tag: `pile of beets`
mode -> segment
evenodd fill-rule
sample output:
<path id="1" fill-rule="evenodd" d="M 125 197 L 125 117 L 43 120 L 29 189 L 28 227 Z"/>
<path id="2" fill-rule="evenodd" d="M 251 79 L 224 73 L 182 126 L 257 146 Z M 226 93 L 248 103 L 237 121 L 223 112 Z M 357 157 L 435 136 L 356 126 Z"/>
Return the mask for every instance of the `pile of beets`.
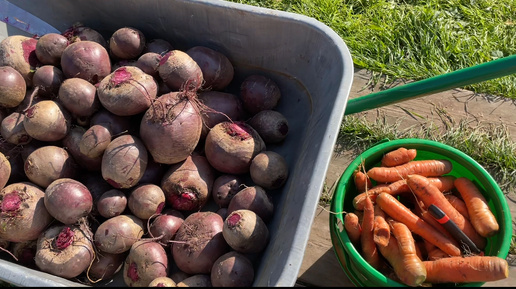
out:
<path id="1" fill-rule="evenodd" d="M 281 145 L 288 133 L 288 120 L 276 109 L 281 98 L 280 88 L 268 75 L 248 74 L 236 85 L 234 67 L 228 56 L 208 47 L 196 46 L 184 51 L 174 48 L 169 41 L 162 39 L 147 39 L 141 31 L 132 27 L 121 27 L 107 39 L 94 29 L 76 24 L 62 34 L 51 33 L 36 37 L 13 35 L 0 41 L 0 249 L 15 263 L 88 285 L 112 279 L 119 271 L 126 286 L 252 286 L 259 258 L 270 240 L 268 225 L 275 213 L 270 191 L 281 191 L 288 177 L 288 165 L 281 155 L 266 148 L 269 144 Z M 230 84 L 239 89 L 237 94 L 227 90 Z"/>

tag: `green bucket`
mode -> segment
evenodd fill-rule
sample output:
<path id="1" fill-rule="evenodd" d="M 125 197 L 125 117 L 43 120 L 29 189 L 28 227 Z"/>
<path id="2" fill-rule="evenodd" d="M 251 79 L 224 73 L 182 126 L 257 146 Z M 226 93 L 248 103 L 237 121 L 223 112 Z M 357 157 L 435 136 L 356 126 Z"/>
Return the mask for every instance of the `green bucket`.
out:
<path id="1" fill-rule="evenodd" d="M 484 251 L 485 255 L 496 256 L 506 259 L 509 251 L 512 234 L 511 215 L 506 199 L 499 187 L 492 177 L 484 168 L 468 155 L 450 146 L 434 141 L 419 139 L 399 139 L 397 140 L 387 140 L 374 145 L 357 157 L 346 169 L 341 176 L 334 193 L 331 203 L 330 230 L 333 247 L 340 264 L 348 278 L 357 286 L 370 287 L 374 286 L 391 287 L 402 287 L 407 286 L 389 278 L 368 264 L 362 257 L 359 250 L 352 245 L 346 232 L 343 227 L 343 221 L 345 213 L 355 211 L 351 201 L 357 194 L 353 179 L 353 173 L 363 162 L 366 170 L 379 165 L 383 154 L 401 147 L 417 150 L 416 160 L 435 159 L 449 159 L 454 167 L 449 175 L 457 177 L 466 177 L 473 181 L 481 190 L 497 220 L 500 226 L 498 234 L 488 238 L 486 247 Z M 476 282 L 474 283 L 448 284 L 433 284 L 436 285 L 464 287 L 481 287 L 486 282 Z"/>

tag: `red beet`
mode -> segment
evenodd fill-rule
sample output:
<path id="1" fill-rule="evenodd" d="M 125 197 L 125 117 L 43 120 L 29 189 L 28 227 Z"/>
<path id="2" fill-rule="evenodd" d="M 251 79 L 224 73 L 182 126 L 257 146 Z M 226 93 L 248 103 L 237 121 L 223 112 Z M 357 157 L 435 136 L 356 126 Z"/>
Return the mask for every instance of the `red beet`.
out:
<path id="1" fill-rule="evenodd" d="M 195 274 L 188 277 L 177 283 L 176 287 L 213 287 L 211 283 L 210 276 L 210 274 Z"/>
<path id="2" fill-rule="evenodd" d="M 224 121 L 241 121 L 244 117 L 244 110 L 240 98 L 234 94 L 216 91 L 204 91 L 199 93 L 199 99 L 205 107 L 202 114 L 204 125 L 201 139 L 204 139 L 211 128 L 217 124 Z"/>
<path id="3" fill-rule="evenodd" d="M 173 50 L 173 47 L 171 43 L 166 40 L 158 38 L 154 39 L 152 39 L 147 42 L 145 47 L 143 53 L 147 53 L 149 52 L 156 53 L 162 56 L 168 52 L 168 51 Z"/>
<path id="4" fill-rule="evenodd" d="M 71 116 L 67 110 L 59 103 L 53 100 L 42 100 L 29 107 L 25 114 L 23 124 L 26 131 L 32 138 L 43 141 L 56 141 L 61 140 L 68 134 L 71 124 Z"/>
<path id="5" fill-rule="evenodd" d="M 97 31 L 91 28 L 80 24 L 81 25 L 75 25 L 66 30 L 63 34 L 69 41 L 70 43 L 74 42 L 83 41 L 91 41 L 96 42 L 103 46 L 104 48 L 108 48 L 107 42 L 101 34 Z"/>
<path id="6" fill-rule="evenodd" d="M 80 147 L 81 141 L 83 136 L 86 131 L 85 127 L 79 126 L 72 126 L 69 133 L 65 137 L 62 141 L 62 144 L 73 158 L 78 166 L 89 171 L 100 171 L 101 169 L 102 155 L 94 157 L 90 157 L 87 155 L 81 152 Z"/>
<path id="7" fill-rule="evenodd" d="M 128 116 L 119 116 L 112 113 L 106 109 L 102 108 L 95 113 L 94 113 L 90 121 L 90 126 L 97 125 L 102 125 L 106 127 L 110 131 L 112 135 L 118 135 L 123 133 L 127 133 L 131 128 L 131 118 Z"/>
<path id="8" fill-rule="evenodd" d="M 210 131 L 206 137 L 204 149 L 207 158 L 211 165 L 218 171 L 229 174 L 243 174 L 248 173 L 253 158 L 260 152 L 266 149 L 265 143 L 254 129 L 244 122 L 234 122 L 224 121 L 214 126 Z"/>
<path id="9" fill-rule="evenodd" d="M 183 162 L 172 165 L 165 174 L 161 182 L 161 186 L 166 197 L 167 203 L 174 209 L 182 211 L 190 211 L 202 209 L 208 201 L 213 184 L 215 172 L 205 157 L 200 155 L 193 155 L 188 157 Z"/>
<path id="10" fill-rule="evenodd" d="M 147 52 L 139 57 L 136 62 L 135 65 L 139 68 L 144 72 L 156 78 L 159 78 L 158 69 L 162 56 L 160 54 L 152 52 Z"/>
<path id="11" fill-rule="evenodd" d="M 116 254 L 125 252 L 130 250 L 131 246 L 141 238 L 144 232 L 144 224 L 142 220 L 133 215 L 122 214 L 108 219 L 101 223 L 94 234 L 94 243 L 98 249 L 108 253 Z"/>
<path id="12" fill-rule="evenodd" d="M 245 78 L 240 87 L 240 95 L 242 99 L 244 107 L 249 113 L 253 115 L 263 110 L 273 110 L 278 104 L 281 97 L 281 92 L 277 84 L 271 78 L 262 75 L 254 74 Z"/>
<path id="13" fill-rule="evenodd" d="M 169 167 L 168 165 L 162 164 L 155 162 L 153 158 L 149 158 L 148 161 L 146 169 L 143 176 L 140 180 L 139 184 L 151 183 L 156 184 L 160 184 L 161 181 L 164 175 L 168 169 Z"/>
<path id="14" fill-rule="evenodd" d="M 165 195 L 163 191 L 158 185 L 152 184 L 141 184 L 133 188 L 129 194 L 128 201 L 128 207 L 131 213 L 143 220 L 147 220 L 148 219 L 155 214 L 159 214 L 162 210 L 165 205 Z"/>
<path id="15" fill-rule="evenodd" d="M 224 223 L 219 214 L 209 211 L 197 212 L 193 213 L 187 217 L 177 232 L 171 250 L 174 261 L 180 270 L 188 274 L 209 274 L 215 261 L 221 256 L 229 251 L 229 247 L 222 235 L 222 231 Z"/>
<path id="16" fill-rule="evenodd" d="M 81 78 L 72 77 L 74 78 L 68 78 L 63 81 L 58 91 L 58 97 L 63 106 L 75 116 L 84 117 L 88 117 L 94 114 L 99 109 L 100 105 L 97 95 L 97 88 L 89 82 Z"/>
<path id="17" fill-rule="evenodd" d="M 109 55 L 106 49 L 99 43 L 92 41 L 79 41 L 71 44 L 66 47 L 62 54 L 61 61 L 61 68 L 66 78 L 78 77 L 86 80 L 96 85 L 99 82 L 105 77 L 111 73 L 111 64 Z"/>
<path id="18" fill-rule="evenodd" d="M 45 195 L 44 200 L 45 206 L 50 214 L 57 220 L 66 225 L 71 225 L 76 223 L 91 212 L 93 207 L 93 201 L 92 196 L 87 187 L 79 181 L 69 178 L 61 178 L 52 182 L 45 190 Z"/>
<path id="19" fill-rule="evenodd" d="M 112 135 L 110 131 L 106 127 L 102 125 L 92 125 L 85 131 L 81 138 L 79 142 L 79 146 L 80 152 L 89 158 L 96 159 L 94 158 L 102 157 L 106 149 L 110 143 L 112 139 Z"/>
<path id="20" fill-rule="evenodd" d="M 38 40 L 36 44 L 36 48 L 35 52 L 38 59 L 42 64 L 57 66 L 61 65 L 60 64 L 61 56 L 65 48 L 68 46 L 69 42 L 67 38 L 63 35 L 56 33 L 48 33 L 41 36 Z"/>
<path id="21" fill-rule="evenodd" d="M 177 287 L 175 281 L 172 279 L 168 277 L 157 277 L 149 283 L 148 287 Z"/>
<path id="22" fill-rule="evenodd" d="M 192 91 L 196 91 L 200 89 L 203 82 L 204 81 L 202 71 L 198 64 L 186 53 L 180 50 L 171 50 L 164 55 L 161 60 L 158 69 L 158 73 L 161 79 L 165 82 L 168 87 L 174 91 L 183 90 Z"/>
<path id="23" fill-rule="evenodd" d="M 211 271 L 211 282 L 214 287 L 251 287 L 254 280 L 254 268 L 252 262 L 243 254 L 236 251 L 230 251 L 217 259 Z"/>
<path id="24" fill-rule="evenodd" d="M 40 147 L 30 153 L 25 161 L 24 168 L 25 173 L 32 182 L 44 188 L 50 185 L 54 181 L 61 178 L 74 178 L 77 171 L 77 166 L 72 156 L 62 147 L 51 145 L 46 145 L 41 147 Z"/>
<path id="25" fill-rule="evenodd" d="M 33 139 L 26 131 L 24 127 L 23 123 L 25 116 L 23 113 L 14 112 L 4 118 L 1 122 L 0 129 L 0 133 L 4 140 L 11 144 L 18 145 L 24 145 L 29 143 Z"/>
<path id="26" fill-rule="evenodd" d="M 12 242 L 23 242 L 37 239 L 38 237 L 54 219 L 48 212 L 44 204 L 44 196 L 45 192 L 35 184 L 28 182 L 12 183 L 0 191 L 0 238 Z"/>
<path id="27" fill-rule="evenodd" d="M 151 220 L 149 230 L 151 237 L 156 238 L 160 237 L 158 242 L 167 248 L 170 247 L 171 242 L 169 241 L 173 240 L 177 231 L 183 222 L 185 218 L 183 214 L 179 211 L 171 209 L 173 210 L 168 210 L 160 214 Z"/>
<path id="28" fill-rule="evenodd" d="M 3 39 L 0 43 L 0 66 L 10 66 L 19 72 L 23 77 L 28 87 L 32 87 L 32 78 L 36 68 L 41 65 L 36 55 L 36 49 L 37 39 L 21 35 L 12 35 Z"/>
<path id="29" fill-rule="evenodd" d="M 64 75 L 62 71 L 58 67 L 51 65 L 45 65 L 38 67 L 34 73 L 32 81 L 33 83 L 33 87 L 37 87 L 38 89 L 37 93 L 43 97 L 48 98 L 55 98 L 58 94 L 59 89 L 61 85 L 64 80 Z"/>
<path id="30" fill-rule="evenodd" d="M 146 147 L 140 139 L 131 135 L 121 135 L 111 141 L 104 152 L 102 157 L 101 172 L 104 179 L 115 188 L 130 188 L 136 185 L 144 174 L 147 163 L 148 155 Z"/>
<path id="31" fill-rule="evenodd" d="M 35 262 L 38 268 L 42 271 L 65 278 L 72 278 L 77 276 L 84 272 L 89 266 L 95 255 L 93 244 L 91 240 L 91 232 L 86 224 L 79 226 L 57 224 L 49 228 L 38 238 Z"/>
<path id="32" fill-rule="evenodd" d="M 9 161 L 4 154 L 0 152 L 0 189 L 3 189 L 7 183 L 10 177 L 11 173 L 11 165 Z"/>
<path id="33" fill-rule="evenodd" d="M 167 277 L 169 272 L 168 257 L 164 248 L 157 242 L 146 240 L 140 240 L 132 245 L 128 255 L 124 261 L 123 272 L 123 278 L 126 285 L 132 287 L 146 287 L 155 279 L 159 277 Z"/>
<path id="34" fill-rule="evenodd" d="M 288 164 L 281 154 L 271 151 L 262 151 L 253 158 L 250 168 L 250 174 L 251 178 L 255 184 L 269 190 L 273 190 L 281 188 L 285 183 L 289 174 Z"/>
<path id="35" fill-rule="evenodd" d="M 37 269 L 35 262 L 35 258 L 37 247 L 37 239 L 35 240 L 20 242 L 15 242 L 11 244 L 11 248 L 10 250 L 17 259 L 17 263 L 26 267 L 33 269 Z"/>
<path id="36" fill-rule="evenodd" d="M 15 107 L 19 105 L 23 102 L 27 90 L 26 85 L 25 79 L 23 78 L 22 74 L 12 67 L 8 66 L 0 66 L 0 107 L 11 108 Z"/>
<path id="37" fill-rule="evenodd" d="M 212 194 L 214 200 L 217 205 L 221 208 L 227 208 L 231 200 L 240 190 L 244 189 L 244 181 L 240 176 L 228 174 L 222 174 L 216 178 L 213 185 Z"/>
<path id="38" fill-rule="evenodd" d="M 139 30 L 135 28 L 131 27 L 122 27 L 114 32 L 110 38 L 109 42 L 109 46 L 111 54 L 116 58 L 123 59 L 131 59 L 136 58 L 141 55 L 142 52 L 145 47 L 146 41 L 144 34 Z"/>
<path id="39" fill-rule="evenodd" d="M 100 215 L 108 219 L 119 215 L 123 213 L 126 209 L 128 200 L 125 194 L 121 191 L 117 189 L 110 189 L 104 193 L 100 196 L 96 203 L 97 210 Z"/>
<path id="40" fill-rule="evenodd" d="M 239 191 L 231 200 L 228 206 L 228 215 L 237 210 L 245 209 L 250 210 L 256 213 L 263 221 L 267 223 L 273 217 L 274 209 L 274 205 L 269 195 L 262 187 L 258 186 L 249 186 Z"/>
<path id="41" fill-rule="evenodd" d="M 215 90 L 219 91 L 225 89 L 230 84 L 233 79 L 234 73 L 234 69 L 232 64 L 228 58 L 222 53 L 213 49 L 203 46 L 195 46 L 185 51 L 198 65 L 201 69 L 204 81 L 202 88 L 206 90 Z"/>
<path id="42" fill-rule="evenodd" d="M 195 95 L 190 92 L 172 92 L 158 97 L 155 101 L 142 117 L 140 125 L 140 136 L 145 145 L 155 161 L 164 164 L 173 164 L 178 163 L 186 159 L 194 150 L 200 138 L 202 126 L 202 118 L 198 109 L 195 103 Z"/>
<path id="43" fill-rule="evenodd" d="M 222 231 L 224 238 L 230 247 L 234 250 L 241 253 L 248 254 L 261 253 L 267 245 L 269 241 L 269 231 L 266 225 L 260 217 L 252 211 L 244 209 L 231 212 L 224 221 L 223 232 Z"/>
<path id="44" fill-rule="evenodd" d="M 108 280 L 111 278 L 123 268 L 123 264 L 127 256 L 127 252 L 115 254 L 108 253 L 100 251 L 97 251 L 94 260 L 91 265 L 86 271 L 88 278 L 95 282 L 103 280 Z"/>
<path id="45" fill-rule="evenodd" d="M 248 122 L 260 135 L 266 144 L 273 144 L 280 143 L 287 137 L 289 129 L 289 125 L 288 121 L 285 116 L 281 113 L 277 111 L 271 110 L 262 110 L 254 115 Z"/>
<path id="46" fill-rule="evenodd" d="M 98 87 L 98 97 L 103 107 L 116 115 L 125 116 L 130 116 L 143 112 L 149 108 L 152 101 L 156 98 L 158 87 L 154 78 L 137 67 L 131 66 L 124 66 L 117 69 L 102 80 Z"/>

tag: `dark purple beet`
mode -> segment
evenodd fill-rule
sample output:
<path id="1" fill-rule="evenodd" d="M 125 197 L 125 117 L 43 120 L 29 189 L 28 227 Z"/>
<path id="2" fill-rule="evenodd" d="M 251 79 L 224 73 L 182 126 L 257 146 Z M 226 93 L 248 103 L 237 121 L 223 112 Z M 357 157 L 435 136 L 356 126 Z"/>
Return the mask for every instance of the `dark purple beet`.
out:
<path id="1" fill-rule="evenodd" d="M 224 221 L 220 215 L 210 211 L 203 211 L 190 214 L 184 221 L 176 233 L 175 240 L 171 247 L 172 256 L 178 268 L 182 271 L 188 274 L 208 274 L 216 260 L 230 249 L 222 234 L 222 230 L 224 225 Z"/>
<path id="2" fill-rule="evenodd" d="M 128 201 L 127 205 L 132 214 L 138 217 L 143 220 L 148 220 L 152 216 L 156 214 L 160 214 L 165 205 L 165 196 L 163 191 L 158 185 L 149 183 L 147 184 L 141 184 L 132 189 L 128 197 Z"/>
<path id="3" fill-rule="evenodd" d="M 154 39 L 152 39 L 147 42 L 145 47 L 143 53 L 146 53 L 151 52 L 156 53 L 162 56 L 168 52 L 168 51 L 173 50 L 173 47 L 171 43 L 166 40 L 158 38 Z"/>
<path id="4" fill-rule="evenodd" d="M 86 131 L 85 127 L 73 125 L 69 132 L 62 141 L 63 145 L 72 156 L 79 167 L 87 170 L 88 171 L 100 171 L 101 167 L 102 156 L 91 157 L 81 152 L 80 147 L 80 143 L 84 134 Z"/>
<path id="5" fill-rule="evenodd" d="M 44 65 L 37 68 L 33 76 L 33 87 L 38 87 L 38 94 L 44 97 L 49 98 L 55 98 L 59 91 L 60 86 L 64 80 L 64 75 L 62 71 L 58 67 L 51 65 Z"/>
<path id="6" fill-rule="evenodd" d="M 220 52 L 204 46 L 196 46 L 187 50 L 186 53 L 198 64 L 202 71 L 204 82 L 202 88 L 209 90 L 222 90 L 228 86 L 233 79 L 234 73 L 234 69 L 232 64 L 226 56 Z"/>
<path id="7" fill-rule="evenodd" d="M 97 88 L 89 82 L 81 78 L 67 78 L 62 83 L 58 91 L 58 96 L 64 107 L 74 115 L 80 117 L 88 117 L 94 114 L 100 107 L 100 103 L 97 96 Z"/>
<path id="8" fill-rule="evenodd" d="M 68 46 L 69 42 L 66 36 L 56 33 L 48 33 L 43 35 L 38 39 L 35 52 L 37 57 L 42 64 L 48 65 L 59 66 L 60 64 L 61 56 L 65 48 Z"/>
<path id="9" fill-rule="evenodd" d="M 288 121 L 285 116 L 281 113 L 277 111 L 273 110 L 262 110 L 254 115 L 248 122 L 260 135 L 266 144 L 273 144 L 282 142 L 286 138 L 288 134 L 289 129 L 289 125 Z"/>
<path id="10" fill-rule="evenodd" d="M 160 77 L 159 76 L 158 71 L 159 64 L 161 60 L 162 56 L 160 54 L 152 52 L 147 52 L 139 57 L 135 64 L 138 68 L 139 68 L 144 72 L 156 78 Z"/>
<path id="11" fill-rule="evenodd" d="M 96 202 L 96 207 L 98 214 L 105 218 L 109 218 L 117 216 L 121 214 L 126 210 L 128 201 L 126 196 L 124 192 L 120 190 L 116 189 L 110 189 L 101 195 Z"/>
<path id="12" fill-rule="evenodd" d="M 251 75 L 244 79 L 240 87 L 240 96 L 243 102 L 244 107 L 252 116 L 260 111 L 269 109 L 270 110 L 275 108 L 278 104 L 281 97 L 281 92 L 277 84 L 271 78 L 261 75 L 254 74 L 256 75 Z"/>
<path id="13" fill-rule="evenodd" d="M 45 206 L 50 214 L 57 220 L 64 224 L 70 225 L 78 222 L 81 218 L 87 216 L 92 211 L 93 205 L 92 195 L 86 186 L 80 182 L 76 180 L 68 178 L 62 178 L 54 181 L 45 189 L 45 195 L 44 200 Z"/>
<path id="14" fill-rule="evenodd" d="M 93 41 L 98 43 L 107 49 L 108 47 L 106 39 L 99 32 L 92 28 L 81 25 L 75 25 L 66 30 L 63 34 L 68 39 L 70 43 L 80 41 Z"/>
<path id="15" fill-rule="evenodd" d="M 185 218 L 183 214 L 179 211 L 173 209 L 169 209 L 164 211 L 153 219 L 150 224 L 149 231 L 150 235 L 155 238 L 162 237 L 157 241 L 165 247 L 169 247 L 171 243 L 169 242 L 174 239 L 174 237 L 177 231 L 183 222 Z"/>
<path id="16" fill-rule="evenodd" d="M 243 180 L 240 176 L 228 174 L 223 174 L 215 179 L 212 190 L 212 195 L 215 202 L 221 208 L 227 208 L 231 200 L 238 192 L 244 188 L 244 184 Z"/>
<path id="17" fill-rule="evenodd" d="M 105 109 L 101 109 L 95 113 L 94 113 L 90 121 L 90 126 L 96 125 L 103 125 L 111 131 L 112 135 L 116 135 L 128 132 L 131 128 L 131 118 L 128 116 L 120 116 L 116 115 Z"/>
<path id="18" fill-rule="evenodd" d="M 167 165 L 155 162 L 152 158 L 149 158 L 146 169 L 143 176 L 140 180 L 139 184 L 149 183 L 158 184 L 160 183 L 169 166 Z"/>
<path id="19" fill-rule="evenodd" d="M 202 115 L 204 123 L 202 138 L 206 136 L 209 130 L 218 123 L 225 121 L 238 121 L 243 119 L 245 112 L 240 98 L 234 94 L 230 93 L 215 91 L 203 91 L 205 92 L 200 92 L 198 97 L 204 106 Z"/>
<path id="20" fill-rule="evenodd" d="M 121 59 L 132 59 L 136 58 L 141 55 L 146 43 L 146 39 L 142 31 L 132 27 L 122 27 L 114 32 L 110 38 L 109 43 L 110 53 L 115 57 Z"/>
<path id="21" fill-rule="evenodd" d="M 11 108 L 15 107 L 22 103 L 25 97 L 26 91 L 26 83 L 24 78 L 18 71 L 13 68 L 9 66 L 0 66 L 0 107 Z"/>
<path id="22" fill-rule="evenodd" d="M 185 161 L 172 165 L 165 174 L 161 183 L 162 188 L 167 200 L 167 203 L 174 209 L 182 211 L 195 211 L 199 210 L 205 206 L 209 199 L 209 195 L 211 191 L 214 179 L 215 170 L 211 166 L 205 157 L 200 155 L 193 155 L 188 157 Z"/>
<path id="23" fill-rule="evenodd" d="M 61 59 L 61 68 L 66 78 L 76 77 L 84 79 L 95 85 L 105 77 L 111 73 L 111 63 L 109 54 L 105 48 L 99 43 L 92 41 L 78 41 L 80 42 L 75 42 L 67 46 L 63 52 Z"/>

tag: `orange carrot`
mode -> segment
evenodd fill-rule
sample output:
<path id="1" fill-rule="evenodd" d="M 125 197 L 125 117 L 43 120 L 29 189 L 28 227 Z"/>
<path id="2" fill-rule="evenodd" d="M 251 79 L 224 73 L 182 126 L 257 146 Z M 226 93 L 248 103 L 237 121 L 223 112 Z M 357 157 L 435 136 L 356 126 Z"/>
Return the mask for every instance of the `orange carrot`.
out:
<path id="1" fill-rule="evenodd" d="M 451 220 L 463 231 L 480 250 L 484 250 L 486 243 L 486 239 L 477 233 L 470 221 L 469 221 L 452 206 L 446 199 L 443 193 L 428 181 L 426 177 L 418 175 L 409 175 L 407 178 L 407 183 L 418 199 L 423 202 L 426 208 L 433 204 L 442 210 L 448 217 Z"/>
<path id="2" fill-rule="evenodd" d="M 444 258 L 432 261 L 423 261 L 427 272 L 426 282 L 434 284 L 441 283 L 487 282 L 501 280 L 507 278 L 509 273 L 509 267 L 507 262 L 505 259 L 495 256 L 468 256 L 466 257 L 452 257 Z"/>
<path id="3" fill-rule="evenodd" d="M 344 219 L 344 227 L 347 233 L 349 238 L 353 245 L 357 246 L 360 244 L 360 240 L 361 228 L 359 217 L 355 214 L 351 212 L 345 214 Z"/>
<path id="4" fill-rule="evenodd" d="M 359 210 L 363 210 L 363 203 L 365 199 L 366 193 L 370 196 L 371 200 L 375 203 L 376 196 L 382 192 L 386 192 L 392 195 L 396 195 L 410 192 L 410 188 L 407 184 L 405 178 L 388 184 L 380 184 L 375 186 L 369 190 L 365 193 L 362 193 L 354 197 L 353 202 L 354 207 Z M 437 187 L 438 187 L 441 192 L 445 192 L 449 191 L 454 187 L 453 182 L 454 184 L 455 177 L 451 176 L 439 176 L 437 177 L 428 177 L 428 180 Z"/>
<path id="5" fill-rule="evenodd" d="M 368 196 L 374 204 L 376 197 L 379 193 L 384 192 L 390 193 L 391 191 L 389 187 L 389 184 L 378 184 L 367 191 L 359 194 L 353 198 L 353 205 L 355 209 L 359 210 L 363 210 L 365 208 L 364 207 L 365 200 Z"/>
<path id="6" fill-rule="evenodd" d="M 434 245 L 429 242 L 425 240 L 423 240 L 424 244 L 427 254 L 427 260 L 431 261 L 443 258 L 451 257 L 450 256 Z"/>
<path id="7" fill-rule="evenodd" d="M 447 192 L 451 191 L 454 187 L 454 181 L 456 177 L 448 175 L 444 176 L 432 177 L 427 177 L 428 180 L 434 185 L 442 192 Z"/>
<path id="8" fill-rule="evenodd" d="M 358 192 L 361 193 L 365 192 L 373 187 L 372 182 L 367 175 L 363 172 L 357 169 L 354 173 L 354 180 L 355 186 Z"/>
<path id="9" fill-rule="evenodd" d="M 380 217 L 386 218 L 386 215 L 384 211 L 376 204 L 374 204 L 374 213 L 375 217 L 378 216 L 382 216 Z"/>
<path id="10" fill-rule="evenodd" d="M 387 246 L 390 236 L 391 232 L 389 224 L 387 222 L 383 216 L 376 215 L 374 219 L 374 234 L 373 232 L 374 238 L 373 236 L 374 241 L 377 246 Z"/>
<path id="11" fill-rule="evenodd" d="M 452 206 L 467 219 L 469 220 L 469 215 L 468 210 L 466 205 L 462 199 L 452 194 L 445 194 L 445 198 L 449 201 Z"/>
<path id="12" fill-rule="evenodd" d="M 384 155 L 381 160 L 381 165 L 385 167 L 392 167 L 404 164 L 408 162 L 413 160 L 416 157 L 417 153 L 416 149 L 407 149 L 403 147 L 401 147 L 397 149 L 389 152 Z"/>
<path id="13" fill-rule="evenodd" d="M 367 175 L 374 180 L 381 183 L 385 183 L 394 182 L 401 179 L 406 179 L 408 175 L 416 174 L 428 177 L 435 177 L 447 174 L 452 171 L 452 165 L 450 161 L 442 159 L 444 160 L 427 160 L 411 161 L 402 165 L 391 167 L 373 167 L 367 171 Z"/>
<path id="14" fill-rule="evenodd" d="M 469 214 L 471 223 L 477 232 L 484 237 L 489 237 L 495 235 L 499 230 L 499 225 L 494 215 L 488 206 L 487 201 L 478 188 L 472 181 L 464 177 L 460 177 L 455 180 L 455 186 L 465 203 Z"/>
<path id="15" fill-rule="evenodd" d="M 396 274 L 400 281 L 409 286 L 419 286 L 426 280 L 426 269 L 421 260 L 417 255 L 415 241 L 409 228 L 403 223 L 390 219 L 389 223 L 391 227 L 391 231 L 393 236 L 392 240 L 397 242 L 397 247 L 398 249 L 397 256 L 393 256 L 388 253 L 381 251 L 382 253 L 386 253 L 386 258 L 392 266 Z M 379 248 L 385 248 L 385 246 L 379 246 Z"/>
<path id="16" fill-rule="evenodd" d="M 360 241 L 362 252 L 363 257 L 373 268 L 378 269 L 380 268 L 382 264 L 379 252 L 378 251 L 377 246 L 374 241 L 374 207 L 370 199 L 368 198 L 365 203 L 364 212 L 362 223 L 362 231 L 360 237 Z"/>
<path id="17" fill-rule="evenodd" d="M 451 256 L 460 256 L 461 252 L 456 241 L 447 237 L 434 228 L 409 210 L 408 208 L 401 203 L 393 196 L 386 193 L 382 193 L 377 196 L 376 202 L 385 213 L 395 220 L 403 223 L 414 233 L 418 235 L 440 248 Z"/>

